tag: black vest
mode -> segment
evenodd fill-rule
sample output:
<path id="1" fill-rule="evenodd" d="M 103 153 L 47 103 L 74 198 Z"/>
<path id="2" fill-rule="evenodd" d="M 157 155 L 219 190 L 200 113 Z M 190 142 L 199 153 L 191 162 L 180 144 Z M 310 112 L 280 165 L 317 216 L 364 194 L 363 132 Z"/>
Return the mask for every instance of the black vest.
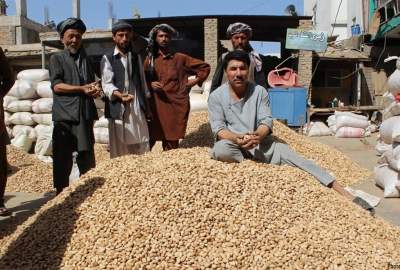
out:
<path id="1" fill-rule="evenodd" d="M 125 69 L 121 61 L 120 54 L 114 55 L 114 49 L 112 49 L 111 53 L 107 54 L 106 56 L 111 65 L 114 74 L 113 79 L 113 84 L 117 87 L 119 92 L 125 88 Z M 140 77 L 139 62 L 138 57 L 136 53 L 132 52 L 132 68 L 131 66 L 132 73 L 132 77 L 133 83 L 136 89 L 136 95 L 138 95 L 139 103 L 141 108 L 145 113 L 146 109 L 146 105 L 144 91 L 141 80 L 146 79 Z M 120 99 L 110 100 L 107 97 L 105 100 L 105 117 L 113 119 L 121 119 L 121 113 L 122 103 Z"/>

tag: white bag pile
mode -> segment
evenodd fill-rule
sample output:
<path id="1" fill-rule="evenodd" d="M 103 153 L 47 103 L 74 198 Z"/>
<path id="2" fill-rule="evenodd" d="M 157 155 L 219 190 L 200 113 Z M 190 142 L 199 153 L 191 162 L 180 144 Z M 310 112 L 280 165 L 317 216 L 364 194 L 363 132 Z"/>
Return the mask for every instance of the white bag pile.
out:
<path id="1" fill-rule="evenodd" d="M 327 122 L 329 127 L 336 137 L 343 138 L 358 138 L 365 137 L 371 135 L 367 128 L 369 127 L 369 122 L 367 117 L 365 116 L 349 112 L 343 112 L 335 111 L 334 115 L 328 116 Z"/>
<path id="2" fill-rule="evenodd" d="M 95 121 L 94 126 L 94 132 L 95 142 L 101 144 L 108 144 L 109 142 L 108 121 L 108 120 L 104 115 L 104 108 L 105 104 L 103 100 L 101 98 L 97 98 L 93 101 L 95 101 L 95 103 L 99 119 L 99 120 Z"/>
<path id="3" fill-rule="evenodd" d="M 390 91 L 384 94 L 384 105 L 386 106 L 383 112 L 383 121 L 380 127 L 380 138 L 376 146 L 376 149 L 381 156 L 378 162 L 378 166 L 374 169 L 376 184 L 384 189 L 384 197 L 400 197 L 400 178 L 399 174 L 400 170 L 400 104 L 394 97 L 400 94 L 400 88 L 389 87 Z"/>
<path id="4" fill-rule="evenodd" d="M 26 151 L 30 150 L 36 141 L 34 149 L 37 155 L 44 155 L 48 156 L 52 154 L 51 144 L 52 122 L 51 114 L 53 101 L 52 97 L 53 95 L 49 78 L 49 72 L 45 69 L 29 69 L 21 71 L 17 75 L 17 79 L 12 88 L 4 99 L 3 104 L 5 112 L 5 122 L 10 138 L 14 138 L 12 144 Z M 44 143 L 48 147 L 43 147 Z"/>
<path id="5" fill-rule="evenodd" d="M 332 130 L 322 122 L 320 121 L 315 121 L 311 122 L 310 121 L 309 125 L 306 125 L 303 130 L 304 134 L 305 134 L 310 137 L 329 136 L 333 134 Z"/>

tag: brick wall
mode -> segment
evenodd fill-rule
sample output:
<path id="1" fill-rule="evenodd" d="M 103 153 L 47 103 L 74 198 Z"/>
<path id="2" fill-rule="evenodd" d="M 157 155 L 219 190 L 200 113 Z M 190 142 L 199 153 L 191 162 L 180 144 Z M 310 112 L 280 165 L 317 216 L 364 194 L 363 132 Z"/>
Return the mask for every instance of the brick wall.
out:
<path id="1" fill-rule="evenodd" d="M 299 53 L 298 63 L 298 67 L 299 83 L 307 88 L 310 84 L 312 75 L 312 51 L 308 51 L 300 50 Z M 303 29 L 308 30 L 312 29 L 312 21 L 310 20 L 300 20 L 299 23 L 299 29 Z M 311 99 L 311 96 L 308 97 Z"/>
<path id="2" fill-rule="evenodd" d="M 15 36 L 16 38 L 15 31 L 15 27 L 13 26 L 0 26 L 0 45 L 13 45 L 16 43 Z"/>
<path id="3" fill-rule="evenodd" d="M 218 57 L 218 19 L 214 19 L 210 18 L 212 19 L 204 19 L 204 61 L 210 64 L 211 68 L 211 70 L 210 75 L 208 79 L 211 80 L 217 65 Z"/>

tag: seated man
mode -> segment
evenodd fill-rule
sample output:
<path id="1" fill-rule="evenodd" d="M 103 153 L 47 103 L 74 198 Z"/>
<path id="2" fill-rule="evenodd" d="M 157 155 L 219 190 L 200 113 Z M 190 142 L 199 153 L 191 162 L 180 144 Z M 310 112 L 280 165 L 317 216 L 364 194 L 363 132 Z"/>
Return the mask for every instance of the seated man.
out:
<path id="1" fill-rule="evenodd" d="M 324 185 L 332 188 L 347 198 L 351 200 L 365 209 L 373 213 L 374 209 L 364 200 L 358 197 L 354 197 L 348 192 L 336 181 L 334 177 L 311 161 L 303 158 L 297 154 L 285 144 L 275 142 L 271 136 L 273 122 L 268 102 L 268 93 L 263 87 L 254 84 L 248 81 L 249 69 L 250 60 L 248 54 L 240 50 L 236 50 L 227 54 L 223 63 L 223 67 L 227 78 L 227 82 L 215 90 L 209 97 L 208 105 L 210 126 L 215 136 L 216 142 L 210 153 L 212 157 L 217 160 L 229 162 L 240 162 L 247 158 L 276 165 L 285 164 L 297 167 L 311 174 L 315 177 Z"/>

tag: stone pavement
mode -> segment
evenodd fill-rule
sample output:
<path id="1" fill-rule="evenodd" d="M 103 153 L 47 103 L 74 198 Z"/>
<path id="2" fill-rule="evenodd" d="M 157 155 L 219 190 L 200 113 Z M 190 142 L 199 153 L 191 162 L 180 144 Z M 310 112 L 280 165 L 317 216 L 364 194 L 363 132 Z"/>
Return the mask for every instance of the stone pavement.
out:
<path id="1" fill-rule="evenodd" d="M 375 148 L 377 137 L 377 132 L 371 136 L 363 139 L 351 138 L 336 138 L 333 136 L 315 137 L 311 137 L 311 139 L 328 145 L 344 153 L 361 166 L 366 168 L 371 171 L 371 175 L 368 179 L 364 179 L 352 186 L 353 188 L 362 190 L 373 195 L 380 197 L 382 200 L 376 208 L 376 215 L 400 227 L 400 198 L 383 198 L 383 191 L 375 185 L 375 181 L 373 175 L 373 168 L 376 166 L 378 158 Z"/>

